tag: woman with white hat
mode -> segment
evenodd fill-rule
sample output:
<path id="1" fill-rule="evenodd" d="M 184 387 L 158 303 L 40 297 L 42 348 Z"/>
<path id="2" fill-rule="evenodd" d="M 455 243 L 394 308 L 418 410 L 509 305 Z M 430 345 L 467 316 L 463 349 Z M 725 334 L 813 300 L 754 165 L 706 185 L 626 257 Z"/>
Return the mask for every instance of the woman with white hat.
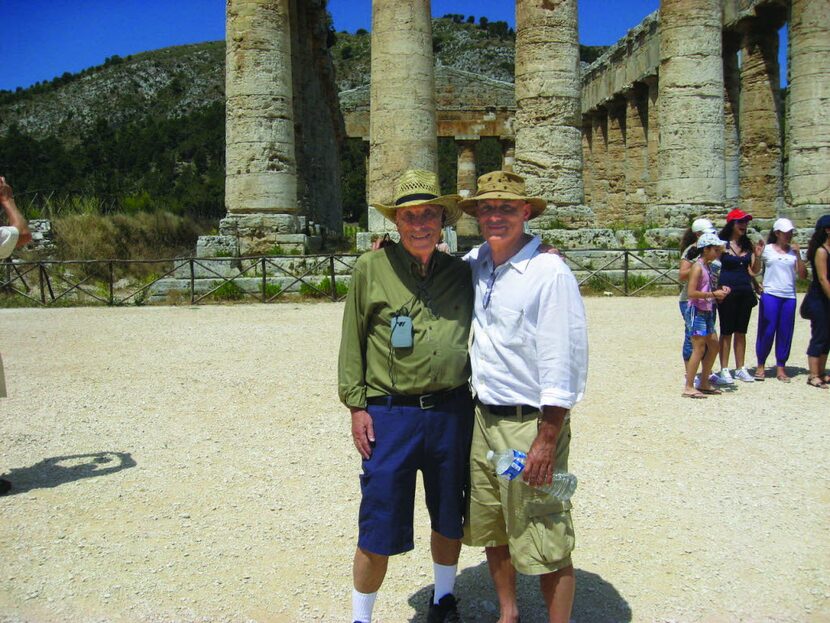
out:
<path id="1" fill-rule="evenodd" d="M 757 366 L 754 377 L 756 381 L 763 381 L 765 377 L 765 363 L 775 341 L 776 377 L 781 382 L 791 382 L 784 368 L 790 353 L 793 335 L 796 309 L 796 278 L 806 279 L 807 275 L 806 265 L 801 258 L 798 244 L 792 241 L 795 229 L 791 221 L 785 218 L 778 218 L 773 225 L 761 257 L 764 272 L 763 283 L 763 292 L 760 297 L 759 316 L 756 343 Z"/>
<path id="2" fill-rule="evenodd" d="M 685 327 L 686 310 L 688 306 L 688 290 L 686 286 L 692 268 L 700 252 L 697 246 L 697 241 L 704 232 L 715 233 L 714 225 L 710 220 L 698 217 L 684 233 L 679 246 L 681 253 L 679 264 L 678 279 L 681 283 L 681 287 L 678 303 L 681 315 L 684 321 L 684 338 L 682 350 L 682 356 L 684 363 L 684 374 L 689 359 L 692 353 L 692 344 L 691 337 Z"/>

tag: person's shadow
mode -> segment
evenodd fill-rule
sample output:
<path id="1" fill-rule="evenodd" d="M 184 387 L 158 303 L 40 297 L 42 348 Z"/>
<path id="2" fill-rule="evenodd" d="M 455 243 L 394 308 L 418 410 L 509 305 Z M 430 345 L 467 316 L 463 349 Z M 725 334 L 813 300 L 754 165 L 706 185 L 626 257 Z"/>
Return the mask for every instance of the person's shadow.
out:
<path id="1" fill-rule="evenodd" d="M 632 612 L 628 603 L 611 584 L 602 579 L 599 575 L 576 568 L 576 592 L 571 618 L 574 623 L 627 623 L 632 621 Z M 486 561 L 474 567 L 465 569 L 456 577 L 455 594 L 459 600 L 459 610 L 462 620 L 471 622 L 494 623 L 499 617 L 498 601 L 492 583 Z M 522 616 L 522 623 L 544 623 L 548 621 L 537 578 L 519 575 L 517 581 L 517 597 Z M 429 584 L 412 595 L 407 602 L 417 611 L 409 622 L 422 621 L 426 619 L 429 601 L 433 586 Z"/>
<path id="2" fill-rule="evenodd" d="M 51 488 L 67 483 L 82 479 L 111 474 L 124 469 L 134 467 L 136 463 L 129 453 L 119 452 L 96 452 L 98 453 L 67 455 L 47 458 L 29 467 L 11 469 L 5 476 L 12 484 L 12 488 L 7 495 L 24 493 L 34 489 Z"/>

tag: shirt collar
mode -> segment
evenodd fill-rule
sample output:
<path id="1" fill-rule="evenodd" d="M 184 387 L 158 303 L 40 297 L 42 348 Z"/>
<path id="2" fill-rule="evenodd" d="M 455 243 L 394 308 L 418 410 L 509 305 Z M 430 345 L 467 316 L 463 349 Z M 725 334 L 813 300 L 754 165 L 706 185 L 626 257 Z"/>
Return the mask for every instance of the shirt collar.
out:
<path id="1" fill-rule="evenodd" d="M 434 251 L 431 256 L 427 268 L 426 275 L 421 276 L 420 268 L 421 262 L 413 256 L 407 251 L 402 243 L 398 242 L 393 245 L 393 250 L 398 260 L 401 264 L 409 269 L 411 275 L 417 279 L 422 280 L 428 278 L 432 273 L 436 265 L 438 253 Z"/>
<path id="2" fill-rule="evenodd" d="M 510 266 L 515 269 L 520 273 L 524 273 L 527 269 L 529 261 L 536 255 L 541 244 L 541 240 L 539 236 L 533 236 L 520 250 L 505 262 L 504 266 Z M 491 268 L 493 263 L 491 251 L 489 243 L 484 243 L 481 248 L 483 255 L 483 259 Z"/>

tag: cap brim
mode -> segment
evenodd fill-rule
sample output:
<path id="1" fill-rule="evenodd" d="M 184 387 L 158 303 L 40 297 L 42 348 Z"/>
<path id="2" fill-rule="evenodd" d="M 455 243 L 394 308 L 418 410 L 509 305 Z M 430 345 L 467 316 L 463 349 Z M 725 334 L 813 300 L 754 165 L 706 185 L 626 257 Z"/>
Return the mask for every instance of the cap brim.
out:
<path id="1" fill-rule="evenodd" d="M 425 205 L 438 205 L 444 208 L 445 220 L 445 225 L 454 225 L 459 219 L 462 213 L 458 206 L 458 201 L 462 198 L 458 195 L 445 195 L 433 199 L 405 202 L 399 205 L 392 205 L 376 204 L 370 205 L 388 220 L 395 223 L 397 210 L 406 207 L 413 207 Z"/>

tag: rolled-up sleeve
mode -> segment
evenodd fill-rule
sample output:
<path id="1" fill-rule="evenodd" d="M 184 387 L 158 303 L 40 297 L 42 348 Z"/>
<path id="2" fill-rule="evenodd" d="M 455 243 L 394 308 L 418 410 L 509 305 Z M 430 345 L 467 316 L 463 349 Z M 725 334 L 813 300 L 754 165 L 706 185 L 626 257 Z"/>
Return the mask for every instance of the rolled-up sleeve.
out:
<path id="1" fill-rule="evenodd" d="M 587 380 L 588 354 L 587 322 L 583 303 L 576 280 L 570 271 L 566 270 L 544 284 L 539 302 L 539 315 L 537 327 L 537 358 L 540 389 L 540 404 L 570 409 L 583 397 Z"/>
<path id="2" fill-rule="evenodd" d="M 340 400 L 348 407 L 366 407 L 366 333 L 368 322 L 365 304 L 367 281 L 365 272 L 358 263 L 353 271 L 350 287 L 346 300 L 343 318 L 338 364 L 338 390 Z"/>
<path id="3" fill-rule="evenodd" d="M 19 237 L 19 231 L 16 227 L 10 226 L 0 227 L 0 259 L 5 259 L 11 255 L 15 248 Z"/>

